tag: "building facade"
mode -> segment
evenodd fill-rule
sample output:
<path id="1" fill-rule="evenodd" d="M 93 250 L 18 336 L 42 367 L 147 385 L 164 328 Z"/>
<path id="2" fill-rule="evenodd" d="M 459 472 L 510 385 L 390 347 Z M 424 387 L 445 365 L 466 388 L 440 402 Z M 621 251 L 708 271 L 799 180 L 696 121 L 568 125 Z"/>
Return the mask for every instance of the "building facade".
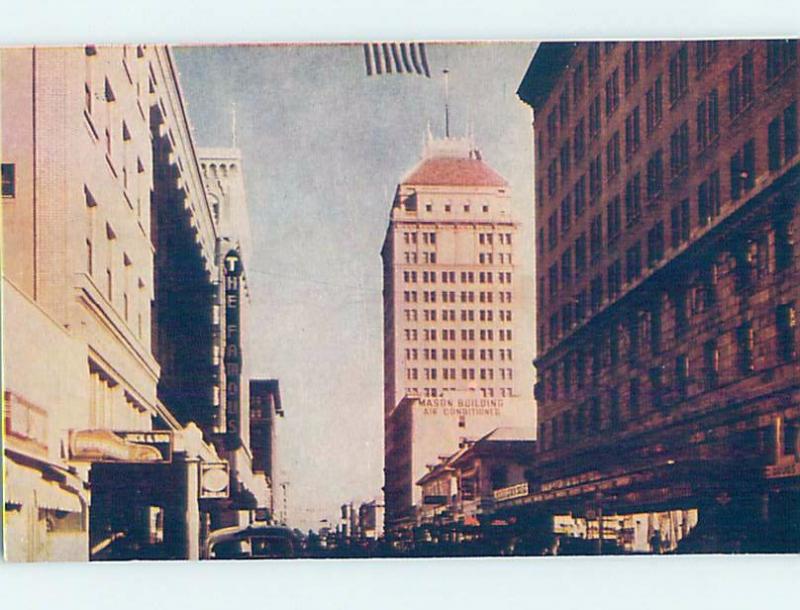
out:
<path id="1" fill-rule="evenodd" d="M 518 226 L 511 209 L 511 196 L 507 182 L 481 159 L 481 154 L 467 138 L 434 139 L 429 133 L 422 159 L 401 181 L 393 198 L 390 222 L 382 252 L 384 275 L 384 350 L 385 488 L 387 527 L 400 521 L 413 522 L 413 507 L 419 505 L 420 495 L 416 482 L 426 471 L 426 465 L 458 449 L 459 438 L 469 435 L 474 439 L 501 425 L 521 425 L 535 416 L 526 362 L 521 361 L 514 347 L 525 341 L 524 296 L 519 275 L 521 257 L 525 255 L 518 242 Z"/>
<path id="2" fill-rule="evenodd" d="M 253 476 L 214 436 L 220 429 L 220 376 L 214 373 L 225 345 L 218 328 L 220 290 L 224 285 L 223 235 L 190 132 L 173 58 L 167 46 L 121 46 L 108 47 L 24 48 L 0 50 L 2 162 L 5 535 L 8 560 L 75 560 L 117 558 L 197 558 L 214 516 L 229 510 Z M 251 484 L 267 502 L 266 482 Z M 241 445 L 248 446 L 249 426 L 245 426 Z M 249 501 L 246 510 L 256 509 L 258 501 Z"/>
<path id="3" fill-rule="evenodd" d="M 794 241 L 798 223 L 797 40 L 549 43 L 539 46 L 518 93 L 534 110 L 536 248 L 539 435 L 537 469 L 542 484 L 528 501 L 556 505 L 556 491 L 575 495 L 563 508 L 600 504 L 616 510 L 667 507 L 701 508 L 699 517 L 733 510 L 735 523 L 779 528 L 775 539 L 797 541 L 797 527 L 782 519 L 797 501 L 798 419 L 800 412 L 796 334 L 798 254 Z"/>

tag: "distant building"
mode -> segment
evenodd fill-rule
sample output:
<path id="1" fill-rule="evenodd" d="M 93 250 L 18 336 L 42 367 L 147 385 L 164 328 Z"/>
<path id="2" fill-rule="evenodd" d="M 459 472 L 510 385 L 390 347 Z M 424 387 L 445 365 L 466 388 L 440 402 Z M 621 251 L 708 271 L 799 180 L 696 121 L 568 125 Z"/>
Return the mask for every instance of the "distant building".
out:
<path id="1" fill-rule="evenodd" d="M 250 438 L 253 469 L 255 473 L 260 473 L 265 475 L 270 488 L 270 501 L 269 506 L 270 520 L 274 519 L 279 508 L 276 504 L 278 497 L 277 489 L 279 484 L 276 480 L 277 469 L 276 442 L 276 419 L 284 416 L 280 395 L 279 382 L 274 379 L 250 379 Z"/>
<path id="2" fill-rule="evenodd" d="M 358 512 L 359 538 L 370 540 L 377 540 L 383 537 L 384 529 L 385 507 L 383 503 L 379 500 L 374 500 L 362 503 L 359 507 Z"/>
<path id="3" fill-rule="evenodd" d="M 456 523 L 478 525 L 480 517 L 493 515 L 496 492 L 518 486 L 525 486 L 535 478 L 532 468 L 535 452 L 535 427 L 521 428 L 504 427 L 496 429 L 474 441 L 465 441 L 457 452 L 441 460 L 439 464 L 431 465 L 430 471 L 416 483 L 422 488 L 422 505 L 418 515 L 418 522 L 443 525 Z"/>
<path id="4" fill-rule="evenodd" d="M 419 505 L 420 495 L 415 483 L 425 472 L 425 465 L 457 448 L 460 436 L 478 437 L 501 425 L 531 425 L 535 416 L 527 362 L 521 359 L 517 347 L 533 340 L 525 335 L 526 298 L 519 273 L 521 258 L 529 254 L 521 250 L 507 182 L 481 159 L 481 155 L 468 139 L 433 139 L 429 135 L 421 161 L 399 183 L 392 204 L 391 217 L 382 251 L 384 274 L 384 351 L 385 483 L 386 513 L 388 527 L 413 520 L 413 507 Z"/>

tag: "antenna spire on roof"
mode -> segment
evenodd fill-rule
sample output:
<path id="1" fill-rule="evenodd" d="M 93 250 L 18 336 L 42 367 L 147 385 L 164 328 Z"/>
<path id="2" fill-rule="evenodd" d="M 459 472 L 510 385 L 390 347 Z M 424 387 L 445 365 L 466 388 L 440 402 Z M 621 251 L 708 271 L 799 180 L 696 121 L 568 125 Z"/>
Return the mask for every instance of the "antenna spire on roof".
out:
<path id="1" fill-rule="evenodd" d="M 446 67 L 443 71 L 444 79 L 445 103 L 445 137 L 448 138 L 450 137 L 449 121 L 449 71 Z"/>

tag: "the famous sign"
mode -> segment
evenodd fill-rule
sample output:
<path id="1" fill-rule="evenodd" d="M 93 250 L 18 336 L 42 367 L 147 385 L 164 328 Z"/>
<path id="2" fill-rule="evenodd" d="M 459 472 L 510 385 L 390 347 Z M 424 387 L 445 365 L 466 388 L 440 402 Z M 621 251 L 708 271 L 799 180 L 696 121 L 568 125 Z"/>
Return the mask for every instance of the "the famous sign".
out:
<path id="1" fill-rule="evenodd" d="M 225 298 L 225 348 L 224 357 L 225 377 L 226 431 L 235 435 L 239 432 L 240 420 L 241 347 L 240 342 L 240 301 L 241 261 L 237 252 L 232 251 L 226 255 L 224 262 Z"/>
<path id="2" fill-rule="evenodd" d="M 69 449 L 70 459 L 76 461 L 86 461 L 96 463 L 168 463 L 172 462 L 173 442 L 173 433 L 169 431 L 143 431 L 127 432 L 104 430 L 80 430 L 70 432 L 69 439 Z"/>

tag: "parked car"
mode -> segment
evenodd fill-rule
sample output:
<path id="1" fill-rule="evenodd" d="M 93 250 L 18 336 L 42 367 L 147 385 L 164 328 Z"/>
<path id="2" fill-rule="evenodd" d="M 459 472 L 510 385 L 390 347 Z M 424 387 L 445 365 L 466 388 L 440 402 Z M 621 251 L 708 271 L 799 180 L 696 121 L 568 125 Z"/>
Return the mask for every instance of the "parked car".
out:
<path id="1" fill-rule="evenodd" d="M 294 532 L 289 527 L 260 525 L 251 525 L 244 527 L 232 527 L 212 532 L 207 543 L 205 557 L 209 559 L 281 559 L 298 557 L 301 550 L 301 544 Z"/>

